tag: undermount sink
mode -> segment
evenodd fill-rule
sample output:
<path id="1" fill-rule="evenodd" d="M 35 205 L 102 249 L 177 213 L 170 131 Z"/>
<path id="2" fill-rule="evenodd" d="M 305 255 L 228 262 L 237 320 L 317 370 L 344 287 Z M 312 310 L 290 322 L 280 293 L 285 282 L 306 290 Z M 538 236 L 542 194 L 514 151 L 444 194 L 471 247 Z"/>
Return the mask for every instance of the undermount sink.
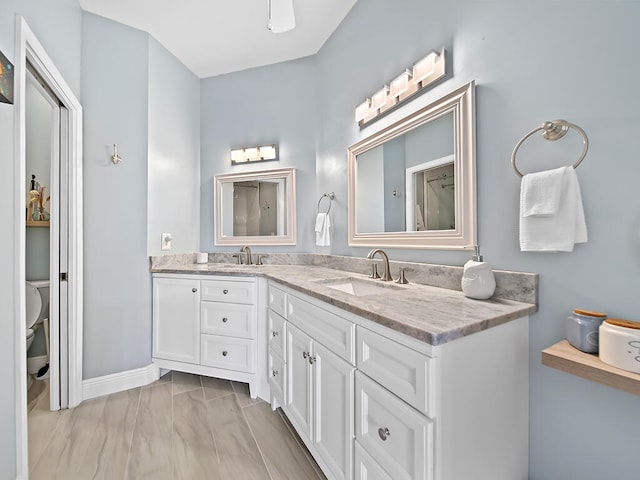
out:
<path id="1" fill-rule="evenodd" d="M 343 292 L 355 296 L 361 296 L 376 295 L 388 293 L 394 290 L 401 290 L 401 287 L 384 283 L 374 283 L 369 281 L 353 278 L 343 278 L 339 279 L 325 280 L 321 282 L 329 288 Z"/>

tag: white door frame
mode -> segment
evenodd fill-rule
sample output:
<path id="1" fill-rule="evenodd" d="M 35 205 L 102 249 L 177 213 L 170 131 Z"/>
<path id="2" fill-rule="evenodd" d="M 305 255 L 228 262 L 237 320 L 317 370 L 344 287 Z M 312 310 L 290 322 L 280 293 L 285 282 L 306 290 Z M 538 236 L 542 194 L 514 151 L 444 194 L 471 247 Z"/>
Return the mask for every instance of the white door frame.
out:
<path id="1" fill-rule="evenodd" d="M 26 144 L 25 138 L 26 124 L 25 94 L 26 88 L 26 70 L 27 60 L 31 64 L 68 111 L 66 126 L 69 164 L 68 179 L 69 218 L 68 301 L 68 328 L 69 408 L 78 405 L 82 399 L 82 257 L 82 106 L 22 16 L 16 16 L 15 90 L 15 157 L 14 182 L 15 188 L 13 237 L 15 241 L 14 262 L 14 285 L 18 293 L 14 297 L 14 308 L 16 323 L 14 344 L 16 356 L 15 396 L 16 420 L 16 467 L 18 479 L 28 478 L 28 442 L 27 419 L 25 293 L 25 260 Z"/>

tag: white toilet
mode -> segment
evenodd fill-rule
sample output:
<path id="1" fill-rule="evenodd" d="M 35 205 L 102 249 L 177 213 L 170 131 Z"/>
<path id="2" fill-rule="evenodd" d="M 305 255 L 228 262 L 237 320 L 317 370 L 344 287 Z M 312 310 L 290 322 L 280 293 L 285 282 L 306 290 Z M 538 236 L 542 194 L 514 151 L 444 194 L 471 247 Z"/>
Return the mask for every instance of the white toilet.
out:
<path id="1" fill-rule="evenodd" d="M 49 318 L 49 288 L 50 284 L 49 280 L 39 280 L 37 281 L 27 281 L 25 294 L 26 300 L 26 346 L 27 352 L 34 340 L 34 332 L 33 327 L 38 324 Z"/>

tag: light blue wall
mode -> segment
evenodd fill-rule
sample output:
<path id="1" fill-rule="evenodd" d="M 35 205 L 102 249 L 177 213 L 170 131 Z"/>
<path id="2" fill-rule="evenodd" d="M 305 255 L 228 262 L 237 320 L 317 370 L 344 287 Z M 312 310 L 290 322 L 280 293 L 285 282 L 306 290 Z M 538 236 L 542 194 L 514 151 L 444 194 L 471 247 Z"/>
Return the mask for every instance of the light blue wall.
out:
<path id="1" fill-rule="evenodd" d="M 213 177 L 217 174 L 295 167 L 297 186 L 297 231 L 298 239 L 296 247 L 256 247 L 255 251 L 310 251 L 315 241 L 314 232 L 316 208 L 315 187 L 316 89 L 315 58 L 309 57 L 302 59 L 205 79 L 201 83 L 201 185 L 200 190 L 201 228 L 200 249 L 204 251 L 237 250 L 238 247 L 215 247 L 214 242 L 213 213 Z M 258 146 L 278 142 L 280 161 L 243 166 L 230 166 L 230 148 Z"/>
<path id="2" fill-rule="evenodd" d="M 80 97 L 80 45 L 81 13 L 76 0 L 4 0 L 0 13 L 0 49 L 11 62 L 15 63 L 15 15 L 19 14 L 24 17 L 76 95 Z M 15 254 L 15 240 L 12 235 L 5 235 L 0 245 L 0 379 L 5 386 L 0 393 L 0 471 L 0 479 L 15 479 L 16 472 L 15 425 L 15 392 L 13 388 L 16 374 L 14 336 L 15 321 L 14 300 L 17 292 L 13 284 Z M 14 204 L 15 191 L 14 178 L 14 106 L 0 103 L 0 144 L 2 148 L 2 163 L 0 178 L 0 223 L 8 233 L 12 231 L 15 208 L 24 209 L 21 201 L 19 206 Z"/>
<path id="3" fill-rule="evenodd" d="M 149 46 L 148 34 L 91 14 L 83 13 L 82 42 L 84 133 L 84 309 L 83 378 L 87 379 L 149 365 L 151 354 L 150 283 L 147 253 L 148 91 Z M 111 164 L 114 142 L 118 144 L 119 154 L 125 160 L 118 166 Z"/>
<path id="4" fill-rule="evenodd" d="M 152 37 L 149 37 L 149 92 L 148 133 L 149 137 L 148 172 L 148 255 L 159 255 L 163 253 L 185 253 L 198 251 L 200 232 L 199 202 L 200 198 L 200 80 Z M 163 232 L 172 234 L 172 252 L 161 252 L 161 236 Z"/>
<path id="5" fill-rule="evenodd" d="M 635 197 L 640 166 L 635 157 L 640 148 L 640 118 L 636 84 L 640 73 L 640 64 L 635 60 L 640 42 L 640 2 L 514 2 L 397 0 L 392 3 L 384 0 L 360 0 L 317 56 L 318 111 L 317 192 L 335 189 L 338 201 L 333 207 L 335 231 L 333 253 L 363 256 L 367 250 L 347 246 L 346 184 L 346 151 L 349 145 L 468 81 L 477 80 L 477 118 L 478 230 L 484 258 L 498 268 L 540 273 L 539 312 L 531 316 L 530 341 L 530 479 L 574 479 L 637 478 L 637 427 L 640 423 L 640 405 L 638 397 L 542 366 L 539 351 L 564 338 L 564 318 L 575 306 L 608 312 L 610 316 L 639 320 L 637 299 L 640 275 L 640 203 Z M 589 153 L 577 172 L 581 185 L 590 238 L 586 245 L 578 245 L 573 253 L 520 253 L 518 241 L 519 179 L 509 165 L 512 148 L 525 133 L 549 119 L 564 118 L 585 128 L 591 142 Z M 360 132 L 354 121 L 354 107 L 426 53 L 444 46 L 451 52 L 454 77 Z M 574 135 L 555 143 L 532 140 L 519 153 L 519 165 L 525 172 L 572 163 L 581 151 L 578 138 Z M 469 255 L 455 252 L 389 250 L 391 258 L 462 265 Z M 466 392 L 473 403 L 474 392 Z"/>

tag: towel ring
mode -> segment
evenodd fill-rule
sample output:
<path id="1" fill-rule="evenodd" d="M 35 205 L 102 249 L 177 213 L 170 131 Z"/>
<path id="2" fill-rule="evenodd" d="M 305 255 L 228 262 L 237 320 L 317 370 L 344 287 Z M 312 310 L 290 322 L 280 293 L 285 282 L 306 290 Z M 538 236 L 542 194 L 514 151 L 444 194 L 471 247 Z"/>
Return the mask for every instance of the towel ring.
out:
<path id="1" fill-rule="evenodd" d="M 333 192 L 329 192 L 331 193 L 324 193 L 320 198 L 318 202 L 317 209 L 318 213 L 320 213 L 320 206 L 322 201 L 325 197 L 329 199 L 329 205 L 326 212 L 324 213 L 328 214 L 331 208 L 332 202 L 332 201 L 335 197 L 335 193 Z"/>
<path id="2" fill-rule="evenodd" d="M 581 154 L 577 161 L 572 165 L 574 169 L 578 167 L 585 157 L 588 149 L 589 143 L 588 138 L 584 130 L 578 126 L 564 120 L 556 120 L 552 121 L 546 121 L 541 126 L 534 129 L 527 133 L 516 145 L 511 156 L 511 164 L 516 173 L 521 177 L 523 177 L 523 175 L 516 166 L 516 155 L 518 150 L 525 140 L 526 140 L 538 131 L 543 131 L 542 136 L 547 140 L 554 141 L 563 137 L 568 131 L 571 128 L 575 129 L 583 138 L 583 149 Z"/>

